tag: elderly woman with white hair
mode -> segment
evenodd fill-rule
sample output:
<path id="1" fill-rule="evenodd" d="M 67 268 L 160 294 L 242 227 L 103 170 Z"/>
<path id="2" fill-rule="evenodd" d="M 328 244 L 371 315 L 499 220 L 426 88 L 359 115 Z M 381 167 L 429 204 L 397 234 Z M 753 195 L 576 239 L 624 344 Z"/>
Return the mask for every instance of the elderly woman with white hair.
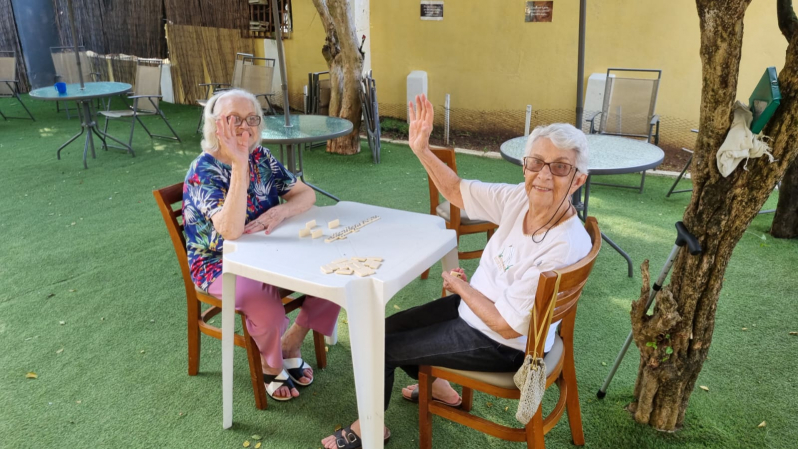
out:
<path id="1" fill-rule="evenodd" d="M 393 388 L 395 368 L 400 368 L 416 380 L 420 365 L 431 365 L 470 371 L 515 372 L 523 363 L 531 311 L 540 273 L 574 264 L 587 255 L 591 248 L 591 241 L 570 200 L 572 194 L 586 182 L 588 149 L 584 133 L 569 124 L 556 124 L 536 128 L 529 137 L 523 162 L 524 182 L 516 185 L 486 183 L 461 179 L 429 150 L 429 139 L 434 118 L 432 105 L 423 95 L 416 98 L 416 105 L 410 104 L 410 146 L 443 196 L 453 205 L 464 210 L 470 218 L 498 223 L 499 227 L 488 242 L 470 283 L 462 269 L 442 273 L 444 286 L 452 295 L 397 313 L 386 319 L 385 374 L 384 404 L 387 410 Z M 321 441 L 329 449 L 352 449 L 361 447 L 359 420 Z M 436 379 L 432 386 L 433 399 L 456 408 L 463 401 L 447 381 Z M 418 402 L 417 384 L 402 389 L 403 398 Z M 546 341 L 545 352 L 552 347 L 557 326 L 554 322 Z M 391 435 L 386 427 L 385 439 Z"/>
<path id="2" fill-rule="evenodd" d="M 315 203 L 315 192 L 280 164 L 268 149 L 259 144 L 263 123 L 260 104 L 253 95 L 243 90 L 234 89 L 214 95 L 204 108 L 203 151 L 192 163 L 185 178 L 183 197 L 183 211 L 188 258 L 192 280 L 200 288 L 219 298 L 222 294 L 222 252 L 224 239 L 236 239 L 244 234 L 273 231 L 283 220 L 306 211 Z M 293 325 L 289 328 L 278 288 L 238 276 L 236 286 L 236 309 L 246 314 L 248 331 L 255 341 L 261 354 L 267 393 L 276 400 L 285 401 L 300 395 L 294 385 L 307 386 L 313 381 L 313 370 L 301 359 L 300 346 L 310 328 L 329 336 L 333 331 L 341 307 L 320 298 L 307 297 Z"/>

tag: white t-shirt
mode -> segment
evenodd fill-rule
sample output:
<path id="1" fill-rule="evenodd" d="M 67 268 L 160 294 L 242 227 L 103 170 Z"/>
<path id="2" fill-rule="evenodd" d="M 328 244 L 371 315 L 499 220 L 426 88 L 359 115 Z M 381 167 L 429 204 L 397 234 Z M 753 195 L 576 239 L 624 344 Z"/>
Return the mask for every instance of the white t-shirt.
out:
<path id="1" fill-rule="evenodd" d="M 525 352 L 531 311 L 534 305 L 539 276 L 543 272 L 565 267 L 577 262 L 588 254 L 592 246 L 590 238 L 576 214 L 551 230 L 542 242 L 537 243 L 522 231 L 524 218 L 529 208 L 529 202 L 524 185 L 495 184 L 463 180 L 460 185 L 465 211 L 470 218 L 489 221 L 500 225 L 484 249 L 478 268 L 471 279 L 470 284 L 494 303 L 500 314 L 513 329 L 523 335 L 514 339 L 506 339 L 491 329 L 462 300 L 459 307 L 459 315 L 466 323 L 498 342 Z M 548 352 L 553 344 L 557 323 L 552 323 L 544 348 Z M 539 240 L 543 233 L 538 233 L 535 240 Z"/>

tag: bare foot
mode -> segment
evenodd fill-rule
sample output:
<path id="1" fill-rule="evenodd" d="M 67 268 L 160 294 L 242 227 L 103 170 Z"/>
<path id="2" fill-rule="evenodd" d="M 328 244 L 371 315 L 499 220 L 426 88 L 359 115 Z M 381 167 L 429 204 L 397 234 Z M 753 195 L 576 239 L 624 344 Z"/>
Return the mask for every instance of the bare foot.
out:
<path id="1" fill-rule="evenodd" d="M 455 404 L 461 401 L 460 395 L 451 386 L 448 381 L 441 379 L 436 379 L 432 385 L 432 397 L 448 404 Z M 415 384 L 416 385 L 411 385 L 402 389 L 402 396 L 410 400 L 413 391 L 417 389 L 419 385 Z"/>
<path id="2" fill-rule="evenodd" d="M 302 343 L 310 329 L 300 326 L 295 322 L 286 332 L 282 338 L 282 351 L 284 359 L 295 358 L 301 357 L 301 347 Z M 297 380 L 302 383 L 310 383 L 313 379 L 313 370 L 310 368 L 306 368 L 303 372 L 304 376 Z"/>
<path id="3" fill-rule="evenodd" d="M 325 449 L 336 449 L 338 448 L 335 435 L 331 435 L 321 440 L 321 442 Z M 350 427 L 353 433 L 359 437 L 360 437 L 361 433 L 361 429 L 359 424 L 359 420 L 356 420 Z M 384 429 L 384 439 L 390 438 L 390 431 L 386 426 Z M 346 438 L 346 432 L 343 432 L 341 437 Z"/>
<path id="4" fill-rule="evenodd" d="M 299 391 L 295 388 L 290 388 L 285 385 L 283 385 L 272 393 L 273 396 L 281 398 L 288 398 L 293 397 L 295 398 L 299 396 Z M 265 362 L 265 360 L 261 357 L 263 372 L 266 375 L 278 375 L 282 372 L 283 368 L 272 368 L 268 366 Z"/>

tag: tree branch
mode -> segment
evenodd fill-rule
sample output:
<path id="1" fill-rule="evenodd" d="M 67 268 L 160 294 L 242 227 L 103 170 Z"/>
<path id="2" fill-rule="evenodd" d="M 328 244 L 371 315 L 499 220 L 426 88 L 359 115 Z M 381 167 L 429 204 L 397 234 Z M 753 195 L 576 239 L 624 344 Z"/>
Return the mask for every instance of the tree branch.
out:
<path id="1" fill-rule="evenodd" d="M 783 35 L 784 35 L 788 42 L 793 42 L 798 34 L 798 19 L 795 14 L 792 4 L 792 0 L 777 0 L 777 14 L 779 27 Z"/>

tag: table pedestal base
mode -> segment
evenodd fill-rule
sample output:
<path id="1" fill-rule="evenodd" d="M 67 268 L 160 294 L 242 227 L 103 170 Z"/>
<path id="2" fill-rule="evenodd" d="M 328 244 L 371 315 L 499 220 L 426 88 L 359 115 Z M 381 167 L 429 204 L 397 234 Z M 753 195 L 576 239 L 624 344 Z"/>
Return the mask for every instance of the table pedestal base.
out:
<path id="1" fill-rule="evenodd" d="M 302 158 L 302 151 L 300 146 L 296 144 L 290 144 L 288 146 L 287 159 L 285 155 L 284 145 L 280 145 L 280 149 L 281 159 L 287 162 L 283 165 L 292 173 L 297 176 L 306 184 L 314 190 L 338 202 L 341 200 L 334 195 L 327 192 L 310 183 L 306 182 L 304 178 Z M 298 168 L 297 165 L 297 159 L 298 161 Z"/>
<path id="2" fill-rule="evenodd" d="M 133 149 L 127 144 L 101 131 L 94 120 L 90 104 L 90 100 L 81 101 L 77 100 L 78 111 L 81 119 L 81 129 L 79 133 L 75 135 L 57 149 L 57 159 L 60 159 L 60 154 L 61 150 L 70 144 L 86 132 L 86 138 L 84 143 L 83 160 L 84 169 L 87 169 L 87 154 L 90 147 L 92 158 L 96 158 L 92 132 L 102 140 L 103 148 L 107 150 L 108 146 L 106 139 L 110 139 L 122 145 L 124 149 L 128 151 L 132 157 L 136 157 Z"/>

